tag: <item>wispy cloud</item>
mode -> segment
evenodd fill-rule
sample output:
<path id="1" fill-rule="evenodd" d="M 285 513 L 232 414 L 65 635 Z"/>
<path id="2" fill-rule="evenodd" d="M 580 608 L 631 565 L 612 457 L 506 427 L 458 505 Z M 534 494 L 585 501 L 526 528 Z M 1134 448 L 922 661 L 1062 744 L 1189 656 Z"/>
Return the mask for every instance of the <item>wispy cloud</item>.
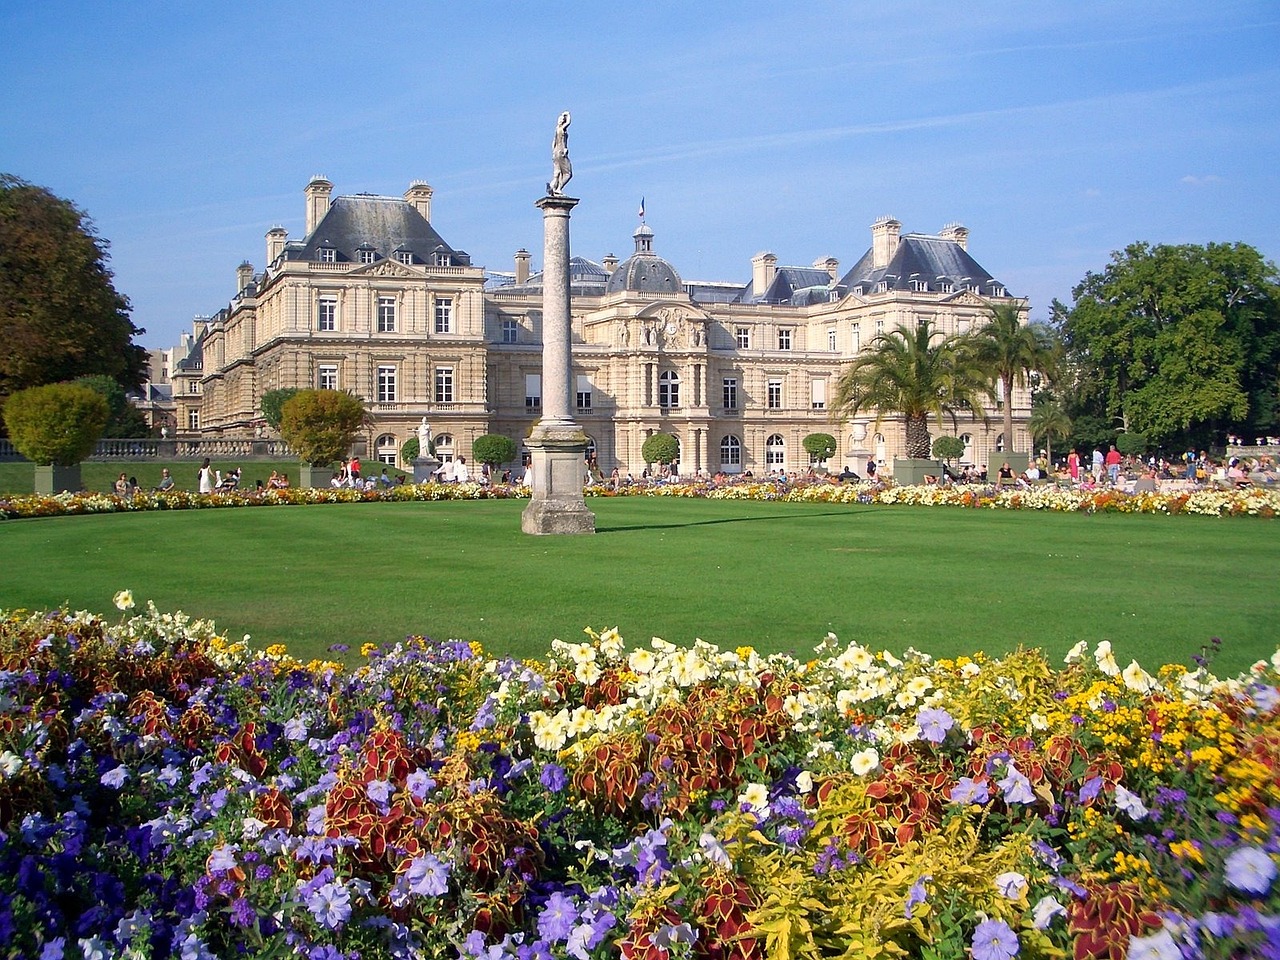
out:
<path id="1" fill-rule="evenodd" d="M 1180 182 L 1191 186 L 1203 186 L 1211 184 L 1223 182 L 1223 178 L 1217 174 L 1195 175 L 1189 174 L 1181 177 Z"/>

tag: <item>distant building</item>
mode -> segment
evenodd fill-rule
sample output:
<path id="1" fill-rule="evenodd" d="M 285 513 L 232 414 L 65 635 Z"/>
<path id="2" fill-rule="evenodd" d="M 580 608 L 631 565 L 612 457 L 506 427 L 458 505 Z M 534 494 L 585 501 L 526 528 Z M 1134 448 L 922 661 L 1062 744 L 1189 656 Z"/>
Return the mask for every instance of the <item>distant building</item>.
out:
<path id="1" fill-rule="evenodd" d="M 984 323 L 991 303 L 1013 302 L 1004 286 L 968 254 L 968 230 L 953 224 L 936 235 L 902 233 L 899 221 L 884 217 L 871 226 L 871 247 L 842 275 L 836 258 L 822 257 L 809 266 L 785 266 L 768 251 L 753 257 L 748 282 L 684 281 L 675 266 L 655 252 L 653 230 L 643 222 L 633 233 L 634 251 L 626 260 L 574 258 L 571 265 L 576 411 L 602 470 L 642 471 L 641 445 L 653 432 L 670 432 L 681 441 L 681 472 L 794 472 L 811 466 L 801 440 L 811 432 L 836 435 L 839 447 L 828 468 L 861 470 L 869 455 L 890 465 L 905 449 L 902 426 L 889 414 L 877 430 L 872 414 L 834 425 L 827 409 L 840 371 L 879 334 L 928 317 L 941 333 L 963 333 Z M 486 273 L 438 233 L 431 219 L 432 188 L 416 181 L 401 198 L 362 194 L 332 198 L 332 183 L 317 176 L 305 187 L 306 233 L 294 241 L 278 226 L 266 233 L 266 267 L 259 273 L 246 261 L 236 271 L 236 295 L 225 309 L 196 323 L 184 355 L 171 363 L 178 430 L 209 436 L 261 433 L 261 394 L 283 386 L 346 389 L 364 398 L 371 415 L 365 455 L 391 464 L 426 416 L 442 459 L 470 454 L 472 440 L 485 433 L 503 433 L 520 444 L 541 412 L 541 279 L 525 249 L 516 252 L 512 271 Z M 965 461 L 982 466 L 1005 445 L 998 416 L 987 422 L 962 415 L 954 430 L 966 443 Z M 1015 393 L 1016 447 L 1025 450 L 1029 396 Z"/>

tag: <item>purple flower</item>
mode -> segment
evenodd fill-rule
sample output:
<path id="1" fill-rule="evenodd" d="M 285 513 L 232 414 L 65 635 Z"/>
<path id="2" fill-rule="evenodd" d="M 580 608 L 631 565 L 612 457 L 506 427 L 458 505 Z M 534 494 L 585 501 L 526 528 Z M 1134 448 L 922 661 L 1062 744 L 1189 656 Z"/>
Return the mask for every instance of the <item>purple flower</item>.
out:
<path id="1" fill-rule="evenodd" d="M 1079 799 L 1082 804 L 1087 804 L 1093 801 L 1097 796 L 1102 788 L 1103 782 L 1101 778 L 1097 777 L 1090 777 L 1081 787 L 1079 793 Z"/>
<path id="2" fill-rule="evenodd" d="M 435 786 L 435 782 L 424 770 L 417 770 L 406 777 L 406 787 L 413 797 L 422 800 Z"/>
<path id="3" fill-rule="evenodd" d="M 1137 821 L 1145 818 L 1149 812 L 1139 797 L 1132 793 L 1118 783 L 1115 789 L 1115 801 L 1117 809 L 1129 816 L 1132 820 Z"/>
<path id="4" fill-rule="evenodd" d="M 1010 960 L 1018 954 L 1019 946 L 1016 934 L 1004 921 L 996 919 L 987 919 L 978 924 L 974 932 L 971 944 L 971 955 L 974 960 Z"/>
<path id="5" fill-rule="evenodd" d="M 366 788 L 367 794 L 372 801 L 379 804 L 385 804 L 390 797 L 394 789 L 393 785 L 387 781 L 378 780 L 368 781 Z"/>
<path id="6" fill-rule="evenodd" d="M 1066 911 L 1064 906 L 1054 897 L 1050 895 L 1046 895 L 1037 902 L 1033 909 L 1033 927 L 1038 930 L 1046 930 L 1056 916 L 1065 916 Z"/>
<path id="7" fill-rule="evenodd" d="M 233 902 L 231 912 L 231 923 L 235 926 L 246 928 L 252 927 L 257 919 L 257 915 L 249 901 L 243 897 L 239 897 Z"/>
<path id="8" fill-rule="evenodd" d="M 557 890 L 547 901 L 537 921 L 538 934 L 541 938 L 551 943 L 567 940 L 577 920 L 577 912 L 572 901 L 562 893 Z"/>
<path id="9" fill-rule="evenodd" d="M 345 924 L 351 917 L 351 894 L 342 883 L 327 882 L 314 891 L 306 900 L 306 905 L 316 922 L 327 929 L 336 930 Z"/>
<path id="10" fill-rule="evenodd" d="M 1036 798 L 1028 778 L 1016 769 L 1013 764 L 1009 763 L 1006 768 L 1006 774 L 1004 778 L 997 781 L 1007 803 L 1013 804 L 1017 803 L 1028 804 L 1034 803 Z"/>
<path id="11" fill-rule="evenodd" d="M 101 776 L 100 780 L 103 785 L 115 789 L 120 789 L 129 778 L 129 771 L 124 765 L 119 765 Z"/>
<path id="12" fill-rule="evenodd" d="M 904 905 L 904 915 L 906 919 L 912 919 L 914 907 L 926 901 L 928 896 L 926 884 L 932 879 L 931 875 L 922 875 L 910 888 L 907 899 Z"/>
<path id="13" fill-rule="evenodd" d="M 45 943 L 40 956 L 40 960 L 63 960 L 66 941 L 64 937 L 57 937 Z"/>
<path id="14" fill-rule="evenodd" d="M 412 860 L 406 875 L 409 888 L 413 893 L 426 896 L 443 896 L 448 890 L 449 866 L 431 854 L 427 853 Z"/>
<path id="15" fill-rule="evenodd" d="M 1256 847 L 1241 847 L 1233 851 L 1225 860 L 1225 879 L 1230 886 L 1244 893 L 1260 895 L 1266 894 L 1277 875 L 1277 867 L 1273 859 L 1263 850 Z"/>
<path id="16" fill-rule="evenodd" d="M 1182 960 L 1183 954 L 1172 937 L 1168 930 L 1162 929 L 1153 935 L 1145 937 L 1131 936 L 1126 956 L 1128 960 Z"/>
<path id="17" fill-rule="evenodd" d="M 945 709 L 932 707 L 928 707 L 919 711 L 917 721 L 922 737 L 932 743 L 939 744 L 945 740 L 948 731 L 953 728 L 955 721 Z"/>
<path id="18" fill-rule="evenodd" d="M 211 874 L 224 873 L 236 867 L 237 863 L 235 856 L 238 846 L 231 844 L 222 844 L 213 850 L 209 857 L 208 864 L 208 869 Z"/>
<path id="19" fill-rule="evenodd" d="M 548 763 L 543 767 L 539 778 L 543 787 L 553 794 L 557 794 L 565 788 L 567 781 L 566 773 L 563 768 L 553 763 Z"/>
<path id="20" fill-rule="evenodd" d="M 986 780 L 977 780 L 967 777 L 961 777 L 957 783 L 952 789 L 951 796 L 951 802 L 961 804 L 984 804 L 990 799 Z"/>

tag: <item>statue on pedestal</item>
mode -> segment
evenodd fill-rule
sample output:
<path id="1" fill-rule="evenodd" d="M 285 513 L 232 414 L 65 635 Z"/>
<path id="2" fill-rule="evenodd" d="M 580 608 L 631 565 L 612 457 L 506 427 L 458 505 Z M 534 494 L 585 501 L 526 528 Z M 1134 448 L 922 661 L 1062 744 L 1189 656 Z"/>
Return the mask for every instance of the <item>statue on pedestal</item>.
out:
<path id="1" fill-rule="evenodd" d="M 419 443 L 419 457 L 424 458 L 428 457 L 431 452 L 432 430 L 425 416 L 423 416 L 417 428 L 417 436 Z"/>
<path id="2" fill-rule="evenodd" d="M 563 189 L 572 177 L 572 169 L 568 152 L 568 128 L 571 122 L 570 112 L 566 111 L 559 116 L 552 145 L 553 173 L 551 181 L 547 185 L 548 196 L 564 196 Z"/>

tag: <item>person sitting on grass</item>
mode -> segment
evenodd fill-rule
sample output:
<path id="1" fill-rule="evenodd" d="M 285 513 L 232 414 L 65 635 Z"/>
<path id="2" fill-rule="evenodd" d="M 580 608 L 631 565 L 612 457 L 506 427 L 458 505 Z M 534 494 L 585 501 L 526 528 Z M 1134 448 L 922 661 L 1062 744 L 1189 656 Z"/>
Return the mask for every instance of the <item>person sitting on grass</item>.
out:
<path id="1" fill-rule="evenodd" d="M 117 496 L 124 497 L 130 496 L 132 492 L 127 478 L 127 474 L 122 472 L 114 484 L 114 492 Z"/>
<path id="2" fill-rule="evenodd" d="M 225 492 L 235 491 L 239 485 L 241 473 L 240 468 L 237 467 L 230 471 L 222 477 L 218 485 L 218 490 Z"/>
<path id="3" fill-rule="evenodd" d="M 168 468 L 162 468 L 162 476 L 160 482 L 154 489 L 155 492 L 165 492 L 174 488 L 174 481 Z"/>

